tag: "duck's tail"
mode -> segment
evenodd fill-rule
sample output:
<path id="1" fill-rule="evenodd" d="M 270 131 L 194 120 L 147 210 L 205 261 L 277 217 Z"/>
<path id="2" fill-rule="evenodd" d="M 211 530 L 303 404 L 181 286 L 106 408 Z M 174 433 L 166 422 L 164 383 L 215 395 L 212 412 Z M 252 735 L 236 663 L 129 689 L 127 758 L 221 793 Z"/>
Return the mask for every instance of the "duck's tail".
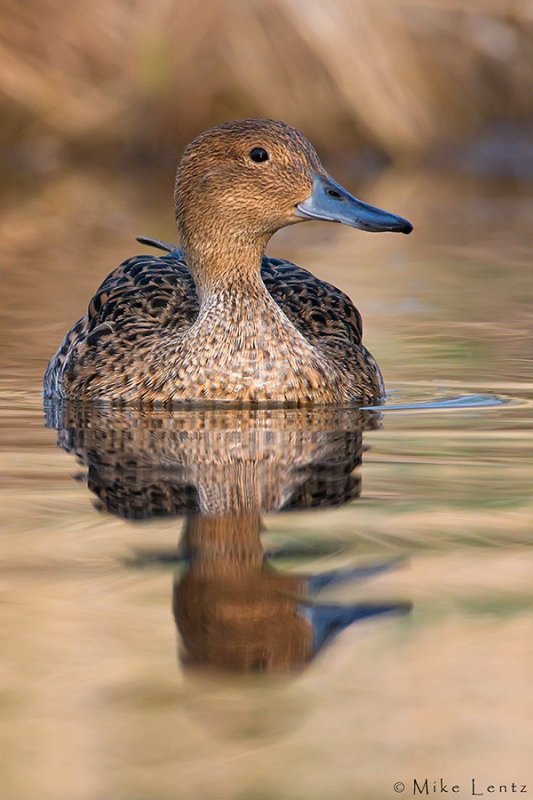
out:
<path id="1" fill-rule="evenodd" d="M 140 243 L 144 245 L 154 247 L 161 250 L 165 251 L 169 253 L 175 252 L 178 248 L 177 246 L 158 239 L 153 238 L 144 236 L 136 236 L 136 240 Z"/>

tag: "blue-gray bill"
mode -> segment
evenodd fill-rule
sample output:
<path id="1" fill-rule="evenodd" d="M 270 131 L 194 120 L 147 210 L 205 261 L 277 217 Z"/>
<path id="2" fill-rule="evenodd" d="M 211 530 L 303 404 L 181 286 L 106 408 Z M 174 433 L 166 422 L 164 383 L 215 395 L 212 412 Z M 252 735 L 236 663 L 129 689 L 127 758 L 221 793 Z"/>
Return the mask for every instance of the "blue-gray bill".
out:
<path id="1" fill-rule="evenodd" d="M 296 214 L 305 219 L 317 219 L 342 223 L 363 230 L 371 232 L 383 232 L 388 231 L 409 234 L 413 230 L 413 226 L 408 220 L 365 203 L 357 199 L 329 176 L 315 173 L 313 177 L 313 189 L 311 195 L 296 207 Z"/>

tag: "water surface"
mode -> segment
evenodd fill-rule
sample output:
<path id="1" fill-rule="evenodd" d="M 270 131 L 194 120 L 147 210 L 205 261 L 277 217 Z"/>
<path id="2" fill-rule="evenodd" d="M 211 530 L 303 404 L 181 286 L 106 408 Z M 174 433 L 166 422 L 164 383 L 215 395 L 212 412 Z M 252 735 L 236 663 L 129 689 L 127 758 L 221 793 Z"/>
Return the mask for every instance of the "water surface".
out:
<path id="1" fill-rule="evenodd" d="M 528 187 L 431 174 L 387 175 L 358 192 L 364 198 L 414 219 L 413 237 L 367 236 L 335 226 L 303 225 L 276 236 L 270 251 L 293 259 L 349 292 L 364 315 L 367 344 L 382 366 L 389 394 L 382 411 L 111 412 L 50 404 L 43 410 L 39 384 L 46 361 L 105 274 L 122 259 L 142 249 L 132 241 L 137 232 L 173 240 L 171 214 L 159 189 L 142 180 L 72 172 L 17 194 L 0 216 L 2 258 L 0 423 L 2 480 L 2 652 L 0 711 L 0 781 L 3 797 L 78 800 L 179 798 L 380 798 L 397 796 L 392 784 L 426 778 L 461 784 L 461 796 L 471 796 L 471 778 L 483 784 L 533 783 L 531 764 L 532 585 L 531 581 L 533 333 L 531 265 L 533 197 Z"/>

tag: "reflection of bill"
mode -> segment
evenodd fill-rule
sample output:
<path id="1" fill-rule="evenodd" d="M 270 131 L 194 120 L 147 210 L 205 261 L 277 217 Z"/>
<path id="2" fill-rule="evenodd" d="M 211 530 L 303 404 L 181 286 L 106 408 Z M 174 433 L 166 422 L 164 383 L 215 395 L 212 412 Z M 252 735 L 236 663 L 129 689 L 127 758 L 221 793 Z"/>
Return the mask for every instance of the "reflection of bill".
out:
<path id="1" fill-rule="evenodd" d="M 392 611 L 405 612 L 410 606 L 404 603 L 362 603 L 339 605 L 317 603 L 315 599 L 321 589 L 370 576 L 393 566 L 395 562 L 359 569 L 341 569 L 311 576 L 277 571 L 263 551 L 260 540 L 261 520 L 258 512 L 215 516 L 196 515 L 187 520 L 182 540 L 182 551 L 187 563 L 185 574 L 174 586 L 174 614 L 184 647 L 183 663 L 190 666 L 214 666 L 244 671 L 286 670 L 299 668 L 311 660 L 324 645 L 347 626 L 368 617 Z"/>
<path id="2" fill-rule="evenodd" d="M 315 599 L 323 588 L 368 577 L 393 566 L 395 562 L 362 568 L 336 570 L 312 576 L 282 571 L 273 565 L 285 556 L 310 555 L 309 549 L 265 553 L 261 544 L 262 512 L 338 506 L 359 496 L 363 430 L 379 424 L 378 414 L 348 409 L 197 410 L 165 412 L 49 405 L 46 418 L 59 432 L 59 444 L 79 457 L 88 469 L 88 484 L 105 510 L 127 519 L 142 520 L 157 516 L 186 515 L 177 558 L 183 569 L 174 586 L 173 609 L 182 644 L 182 662 L 190 667 L 215 667 L 241 671 L 281 671 L 301 668 L 335 635 L 356 621 L 388 612 L 407 612 L 408 603 L 321 604 Z"/>

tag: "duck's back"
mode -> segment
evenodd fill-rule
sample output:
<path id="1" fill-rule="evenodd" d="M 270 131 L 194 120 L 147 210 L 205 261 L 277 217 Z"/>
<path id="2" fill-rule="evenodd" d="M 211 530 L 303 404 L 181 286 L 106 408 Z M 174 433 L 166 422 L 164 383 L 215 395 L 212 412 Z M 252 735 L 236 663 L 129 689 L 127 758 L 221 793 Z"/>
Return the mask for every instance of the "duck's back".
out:
<path id="1" fill-rule="evenodd" d="M 183 333 L 192 325 L 199 312 L 199 301 L 192 275 L 180 250 L 172 249 L 168 254 L 158 257 L 140 255 L 125 261 L 105 279 L 92 298 L 86 315 L 75 324 L 52 359 L 45 374 L 44 387 L 46 397 L 88 398 L 110 395 L 104 390 L 112 375 L 113 385 L 136 386 L 136 363 L 157 343 L 161 346 L 163 360 L 166 341 Z M 349 376 L 356 374 L 363 399 L 378 399 L 382 390 L 381 376 L 376 363 L 362 344 L 362 328 L 360 315 L 350 298 L 338 289 L 288 261 L 265 257 L 262 263 L 261 276 L 269 293 L 298 331 Z"/>

